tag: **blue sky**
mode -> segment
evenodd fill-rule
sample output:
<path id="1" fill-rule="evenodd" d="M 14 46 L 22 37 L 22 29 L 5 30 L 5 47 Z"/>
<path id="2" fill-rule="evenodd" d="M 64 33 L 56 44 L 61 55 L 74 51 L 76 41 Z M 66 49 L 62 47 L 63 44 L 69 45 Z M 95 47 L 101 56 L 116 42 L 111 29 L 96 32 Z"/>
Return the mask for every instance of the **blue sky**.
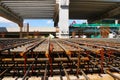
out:
<path id="1" fill-rule="evenodd" d="M 53 27 L 54 25 L 54 24 L 53 20 L 49 19 L 27 19 L 23 21 L 25 22 L 23 23 L 30 23 L 28 24 L 32 27 Z"/>
<path id="2" fill-rule="evenodd" d="M 54 27 L 54 23 L 52 19 L 28 19 L 24 20 L 24 23 L 29 23 L 30 27 Z M 8 20 L 4 18 L 0 17 L 0 27 L 5 27 L 10 28 L 14 27 L 14 28 L 19 26 L 15 23 Z M 69 24 L 70 24 L 74 21 L 77 21 L 75 22 L 80 24 L 86 22 L 86 20 L 69 20 Z"/>

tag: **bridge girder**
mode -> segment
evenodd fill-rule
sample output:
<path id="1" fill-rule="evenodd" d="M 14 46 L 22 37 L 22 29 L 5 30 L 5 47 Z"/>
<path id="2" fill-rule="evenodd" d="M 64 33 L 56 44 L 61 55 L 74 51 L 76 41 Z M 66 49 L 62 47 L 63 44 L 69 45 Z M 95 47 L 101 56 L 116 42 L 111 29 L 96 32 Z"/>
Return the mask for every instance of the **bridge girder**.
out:
<path id="1" fill-rule="evenodd" d="M 4 4 L 0 3 L 0 16 L 5 18 L 16 23 L 21 27 L 23 26 L 23 18 L 21 18 L 21 17 L 17 15 L 13 12 L 6 6 Z"/>
<path id="2" fill-rule="evenodd" d="M 106 19 L 110 19 L 108 18 L 112 19 L 110 18 L 119 19 L 114 16 L 120 15 L 120 7 L 118 7 L 114 9 L 105 13 L 100 16 L 96 16 L 95 18 L 91 19 L 88 20 L 91 22 L 95 22 L 99 20 Z"/>

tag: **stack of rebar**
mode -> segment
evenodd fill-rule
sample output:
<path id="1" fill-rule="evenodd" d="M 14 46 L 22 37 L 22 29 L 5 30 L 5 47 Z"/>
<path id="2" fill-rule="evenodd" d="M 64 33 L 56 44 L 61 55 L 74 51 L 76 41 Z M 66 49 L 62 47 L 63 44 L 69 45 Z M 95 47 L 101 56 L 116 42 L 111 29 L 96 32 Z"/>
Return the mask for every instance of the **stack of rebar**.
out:
<path id="1" fill-rule="evenodd" d="M 33 78 L 37 80 L 113 80 L 115 79 L 120 80 L 120 53 L 120 41 L 117 39 L 81 39 L 77 38 L 79 39 L 7 39 L 9 40 L 5 39 L 0 40 L 0 79 L 3 80 L 7 80 L 7 78 L 10 80 L 33 80 Z"/>

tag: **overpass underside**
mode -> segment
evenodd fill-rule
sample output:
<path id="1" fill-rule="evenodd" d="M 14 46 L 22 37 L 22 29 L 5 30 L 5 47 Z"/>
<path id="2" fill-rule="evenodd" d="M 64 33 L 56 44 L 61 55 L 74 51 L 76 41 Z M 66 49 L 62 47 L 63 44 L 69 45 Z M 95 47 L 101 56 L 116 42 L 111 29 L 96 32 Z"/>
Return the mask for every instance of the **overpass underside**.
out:
<path id="1" fill-rule="evenodd" d="M 118 0 L 69 0 L 71 1 L 70 4 L 70 19 L 85 19 L 94 20 L 92 21 L 108 18 L 114 19 L 118 19 L 120 18 L 119 13 L 120 15 L 120 1 Z"/>
<path id="2" fill-rule="evenodd" d="M 63 38 L 68 38 L 69 32 L 68 25 L 69 27 L 68 21 L 69 23 L 69 19 L 87 19 L 89 23 L 90 22 L 91 22 L 104 19 L 119 19 L 120 17 L 120 1 L 118 0 L 0 0 L 0 16 L 1 16 L 10 20 L 16 23 L 20 26 L 20 37 L 22 37 L 22 31 L 23 23 L 24 19 L 53 19 L 54 21 L 54 25 L 55 27 L 59 27 L 59 32 L 57 33 L 58 37 Z"/>

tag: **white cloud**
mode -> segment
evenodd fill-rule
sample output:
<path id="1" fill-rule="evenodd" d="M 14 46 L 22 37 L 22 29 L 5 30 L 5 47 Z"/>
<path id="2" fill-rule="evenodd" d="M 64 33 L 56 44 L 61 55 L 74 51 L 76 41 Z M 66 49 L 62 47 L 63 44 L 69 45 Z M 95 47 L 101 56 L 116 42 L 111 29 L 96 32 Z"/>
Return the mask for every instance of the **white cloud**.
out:
<path id="1" fill-rule="evenodd" d="M 2 17 L 0 17 L 0 23 L 1 25 L 0 26 L 11 27 L 12 26 L 13 27 L 14 26 L 15 27 L 19 26 L 17 24 L 13 22 Z"/>
<path id="2" fill-rule="evenodd" d="M 7 27 L 7 30 L 10 32 L 19 32 L 20 31 L 19 27 Z"/>
<path id="3" fill-rule="evenodd" d="M 13 22 L 2 17 L 0 17 L 0 22 L 3 23 L 13 23 Z"/>
<path id="4" fill-rule="evenodd" d="M 56 28 L 54 27 L 30 27 L 29 31 L 34 31 L 47 32 L 55 32 Z"/>
<path id="5" fill-rule="evenodd" d="M 6 27 L 8 31 L 12 32 L 13 31 L 19 31 L 19 28 L 17 24 L 13 22 L 2 17 L 0 17 L 0 27 Z"/>
<path id="6" fill-rule="evenodd" d="M 52 20 L 48 20 L 47 23 L 47 24 L 51 24 L 52 22 Z"/>

